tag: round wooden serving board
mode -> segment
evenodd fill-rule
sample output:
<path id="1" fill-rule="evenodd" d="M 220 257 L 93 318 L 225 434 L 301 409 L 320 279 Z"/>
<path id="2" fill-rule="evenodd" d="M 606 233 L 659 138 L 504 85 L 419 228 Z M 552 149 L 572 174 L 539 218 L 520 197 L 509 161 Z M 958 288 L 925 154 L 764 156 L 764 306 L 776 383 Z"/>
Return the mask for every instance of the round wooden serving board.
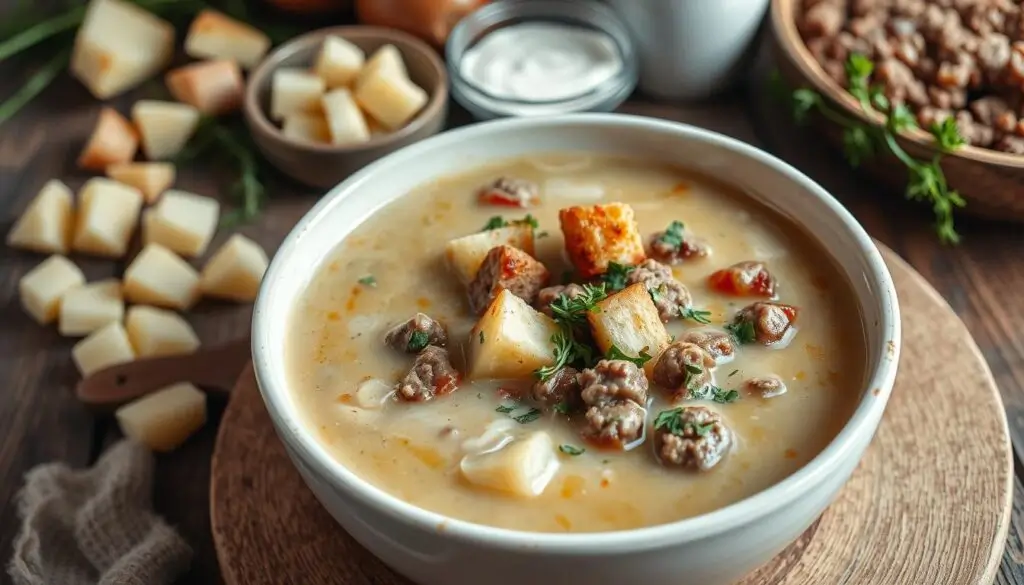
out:
<path id="1" fill-rule="evenodd" d="M 896 386 L 882 423 L 864 459 L 836 501 L 799 540 L 739 585 L 976 585 L 992 583 L 1007 534 L 1012 495 L 1012 461 L 1007 428 L 999 394 L 986 363 L 963 324 L 924 279 L 889 250 L 883 249 L 897 286 L 903 314 L 903 354 Z M 212 464 L 211 497 L 212 530 L 224 579 L 228 585 L 382 585 L 409 585 L 409 581 L 391 571 L 348 536 L 319 505 L 289 461 L 266 412 L 249 367 L 240 379 L 222 421 Z"/>

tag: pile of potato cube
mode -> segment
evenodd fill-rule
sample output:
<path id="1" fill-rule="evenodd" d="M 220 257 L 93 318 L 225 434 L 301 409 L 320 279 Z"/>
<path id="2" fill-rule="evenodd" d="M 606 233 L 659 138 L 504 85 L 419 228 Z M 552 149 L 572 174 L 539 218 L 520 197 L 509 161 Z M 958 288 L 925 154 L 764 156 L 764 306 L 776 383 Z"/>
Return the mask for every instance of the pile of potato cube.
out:
<path id="1" fill-rule="evenodd" d="M 173 188 L 177 170 L 168 160 L 178 154 L 194 133 L 201 116 L 225 114 L 240 106 L 244 84 L 241 70 L 259 63 L 271 44 L 263 32 L 207 9 L 194 18 L 184 44 L 186 53 L 201 60 L 168 72 L 164 80 L 176 101 L 139 100 L 132 106 L 129 120 L 112 108 L 103 108 L 78 160 L 79 168 L 106 173 L 87 180 L 76 195 L 60 179 L 47 182 L 12 227 L 6 239 L 8 246 L 50 255 L 21 278 L 18 291 L 25 311 L 40 324 L 56 323 L 60 335 L 83 338 L 72 347 L 72 358 L 83 377 L 109 366 L 138 359 L 195 352 L 201 341 L 180 313 L 189 309 L 203 296 L 248 303 L 254 299 L 268 262 L 267 254 L 256 242 L 235 233 L 196 270 L 188 260 L 203 257 L 220 224 L 220 203 L 215 199 Z M 76 40 L 70 71 L 100 100 L 126 91 L 165 69 L 174 53 L 175 33 L 171 24 L 124 0 L 92 0 Z M 173 449 L 205 423 L 205 395 L 190 384 L 177 384 L 121 408 L 116 415 L 125 434 L 161 451 Z M 89 282 L 68 255 L 77 254 L 115 259 L 125 258 L 137 232 L 143 245 L 121 277 Z M 147 161 L 134 160 L 139 149 Z"/>
<path id="2" fill-rule="evenodd" d="M 269 117 L 280 124 L 284 135 L 300 141 L 340 145 L 366 142 L 374 136 L 395 131 L 409 123 L 428 101 L 428 93 L 411 81 L 400 51 L 393 45 L 383 45 L 367 59 L 363 49 L 338 36 L 329 36 L 323 41 L 312 70 L 284 66 L 273 73 Z"/>

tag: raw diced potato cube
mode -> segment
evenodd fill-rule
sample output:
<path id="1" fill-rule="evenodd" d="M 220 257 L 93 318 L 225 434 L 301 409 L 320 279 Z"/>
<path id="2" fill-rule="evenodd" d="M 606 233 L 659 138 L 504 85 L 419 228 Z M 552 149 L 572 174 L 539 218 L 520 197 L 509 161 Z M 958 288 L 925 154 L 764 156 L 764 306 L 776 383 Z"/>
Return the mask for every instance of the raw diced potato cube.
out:
<path id="1" fill-rule="evenodd" d="M 106 169 L 107 176 L 116 181 L 136 188 L 142 193 L 147 204 L 153 204 L 161 194 L 173 184 L 176 176 L 176 170 L 174 164 L 168 163 L 142 162 L 144 163 L 130 163 L 109 165 Z"/>
<path id="2" fill-rule="evenodd" d="M 85 276 L 79 268 L 64 256 L 53 255 L 42 262 L 19 279 L 19 295 L 21 303 L 26 312 L 42 325 L 52 322 L 58 315 L 62 298 L 68 291 L 85 284 Z"/>
<path id="3" fill-rule="evenodd" d="M 190 64 L 168 72 L 165 78 L 165 82 L 170 92 L 177 100 L 193 106 L 203 114 L 216 115 L 229 113 L 238 109 L 243 102 L 244 84 L 241 70 L 235 61 L 228 59 L 221 59 Z"/>
<path id="4" fill-rule="evenodd" d="M 423 107 L 429 99 L 426 92 L 406 77 L 390 74 L 383 70 L 378 70 L 376 74 L 369 75 L 355 87 L 355 99 L 367 113 L 387 128 L 395 130 L 407 124 Z"/>
<path id="5" fill-rule="evenodd" d="M 521 224 L 515 224 L 507 227 L 484 231 L 455 239 L 448 242 L 445 251 L 447 260 L 462 282 L 466 284 L 472 281 L 490 249 L 500 245 L 508 245 L 522 250 L 528 254 L 533 255 L 534 251 L 534 231 L 529 225 Z"/>
<path id="6" fill-rule="evenodd" d="M 282 131 L 285 136 L 298 141 L 317 143 L 331 143 L 330 129 L 326 119 L 322 115 L 297 112 L 285 117 L 282 127 Z"/>
<path id="7" fill-rule="evenodd" d="M 460 463 L 460 469 L 464 477 L 473 485 L 502 492 L 519 497 L 535 497 L 542 494 L 559 469 L 560 465 L 553 441 L 546 432 L 537 431 L 524 438 L 515 440 L 498 450 L 464 456 Z"/>
<path id="8" fill-rule="evenodd" d="M 644 245 L 631 206 L 621 203 L 571 207 L 560 210 L 559 217 L 567 252 L 581 277 L 588 278 L 604 273 L 610 261 L 630 265 L 637 264 L 645 259 Z"/>
<path id="9" fill-rule="evenodd" d="M 190 265 L 165 247 L 155 243 L 150 243 L 144 247 L 125 271 L 123 291 L 126 299 L 133 303 L 148 304 L 182 310 L 188 309 L 197 300 L 199 292 L 197 272 Z"/>
<path id="10" fill-rule="evenodd" d="M 206 396 L 192 384 L 183 382 L 162 389 L 120 407 L 115 413 L 115 417 L 123 434 L 157 452 L 170 452 L 177 448 L 206 423 Z"/>
<path id="11" fill-rule="evenodd" d="M 321 100 L 326 88 L 324 81 L 315 74 L 301 69 L 291 68 L 282 68 L 275 71 L 272 78 L 270 114 L 272 119 L 280 121 L 290 114 L 297 112 L 315 113 L 321 110 Z"/>
<path id="12" fill-rule="evenodd" d="M 25 249 L 43 253 L 66 253 L 70 243 L 73 227 L 73 196 L 71 191 L 61 180 L 53 179 L 46 183 L 13 226 L 7 236 L 7 244 L 12 247 Z"/>
<path id="13" fill-rule="evenodd" d="M 104 107 L 100 111 L 97 121 L 91 136 L 85 145 L 78 159 L 77 164 L 79 168 L 91 170 L 101 171 L 111 164 L 131 161 L 134 157 L 138 148 L 139 135 L 129 121 L 112 108 Z"/>
<path id="14" fill-rule="evenodd" d="M 113 365 L 133 361 L 135 357 L 124 327 L 120 322 L 112 322 L 94 332 L 74 345 L 72 349 L 72 358 L 83 378 L 97 371 Z"/>
<path id="15" fill-rule="evenodd" d="M 148 306 L 136 305 L 128 310 L 125 324 L 128 336 L 136 354 L 139 358 L 193 353 L 200 346 L 200 341 L 189 323 L 175 312 Z"/>
<path id="16" fill-rule="evenodd" d="M 203 295 L 242 302 L 252 301 L 256 298 L 261 280 L 269 262 L 266 252 L 255 242 L 240 234 L 235 234 L 228 239 L 210 259 L 202 271 L 200 285 Z"/>
<path id="17" fill-rule="evenodd" d="M 560 329 L 550 318 L 534 309 L 526 302 L 507 290 L 503 290 L 497 296 L 471 331 L 469 342 L 469 379 L 505 379 L 530 377 L 537 368 L 553 364 L 554 360 L 554 343 L 551 339 Z"/>
<path id="18" fill-rule="evenodd" d="M 204 9 L 193 20 L 184 43 L 184 50 L 189 56 L 199 59 L 230 59 L 235 61 L 245 69 L 252 69 L 259 63 L 270 47 L 271 41 L 269 37 L 258 29 L 213 10 Z"/>
<path id="19" fill-rule="evenodd" d="M 149 160 L 163 160 L 171 158 L 178 154 L 195 132 L 200 118 L 200 111 L 192 105 L 154 100 L 140 100 L 132 107 L 132 118 L 140 134 L 143 151 Z"/>
<path id="20" fill-rule="evenodd" d="M 365 54 L 360 48 L 348 41 L 338 36 L 329 36 L 324 39 L 314 67 L 316 74 L 324 80 L 327 88 L 332 89 L 350 85 L 359 73 L 365 63 Z"/>
<path id="21" fill-rule="evenodd" d="M 120 282 L 115 279 L 107 279 L 71 289 L 61 299 L 58 328 L 60 335 L 71 337 L 85 336 L 113 322 L 120 322 L 124 315 L 124 305 Z"/>
<path id="22" fill-rule="evenodd" d="M 106 178 L 93 178 L 86 182 L 79 194 L 79 208 L 72 247 L 76 251 L 107 257 L 122 257 L 126 252 L 138 220 L 139 211 L 143 202 L 143 196 L 137 189 Z"/>
<path id="23" fill-rule="evenodd" d="M 641 351 L 645 351 L 653 358 L 657 358 L 660 353 L 670 342 L 670 336 L 660 318 L 657 308 L 643 283 L 637 283 L 609 296 L 597 303 L 598 311 L 588 312 L 587 316 L 597 345 L 605 355 L 613 345 L 629 356 L 639 356 Z M 650 374 L 657 360 L 651 358 L 644 367 Z"/>
<path id="24" fill-rule="evenodd" d="M 175 31 L 170 23 L 129 2 L 118 0 L 92 0 L 76 36 L 70 66 L 71 75 L 79 79 L 97 99 L 106 99 L 133 87 L 155 75 L 169 63 L 174 53 Z"/>
<path id="25" fill-rule="evenodd" d="M 364 67 L 359 73 L 355 81 L 355 86 L 359 86 L 369 77 L 379 74 L 386 74 L 401 77 L 408 77 L 408 73 L 400 52 L 394 45 L 388 44 L 377 49 L 366 62 Z"/>
<path id="26" fill-rule="evenodd" d="M 154 242 L 182 255 L 193 257 L 203 254 L 214 234 L 219 220 L 219 203 L 215 199 L 177 190 L 167 190 L 156 205 L 147 211 L 145 221 L 145 239 L 147 243 Z"/>
<path id="27" fill-rule="evenodd" d="M 323 95 L 322 104 L 333 144 L 339 144 L 363 142 L 369 139 L 369 130 L 363 115 L 350 92 L 344 88 L 340 88 Z"/>

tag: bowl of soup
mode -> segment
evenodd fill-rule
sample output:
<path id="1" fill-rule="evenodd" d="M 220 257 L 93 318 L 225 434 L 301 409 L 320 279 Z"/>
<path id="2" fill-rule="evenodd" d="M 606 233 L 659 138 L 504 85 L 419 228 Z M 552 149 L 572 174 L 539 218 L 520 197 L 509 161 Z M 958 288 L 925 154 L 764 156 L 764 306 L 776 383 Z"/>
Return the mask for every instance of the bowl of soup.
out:
<path id="1" fill-rule="evenodd" d="M 437 136 L 376 161 L 328 193 L 292 230 L 268 268 L 254 312 L 253 357 L 260 390 L 279 434 L 300 474 L 324 507 L 356 540 L 412 581 L 431 585 L 665 582 L 680 585 L 729 585 L 772 558 L 809 526 L 833 500 L 856 466 L 879 424 L 895 378 L 900 342 L 899 308 L 890 276 L 872 240 L 840 204 L 803 174 L 754 147 L 706 130 L 660 120 L 611 113 L 490 121 Z"/>

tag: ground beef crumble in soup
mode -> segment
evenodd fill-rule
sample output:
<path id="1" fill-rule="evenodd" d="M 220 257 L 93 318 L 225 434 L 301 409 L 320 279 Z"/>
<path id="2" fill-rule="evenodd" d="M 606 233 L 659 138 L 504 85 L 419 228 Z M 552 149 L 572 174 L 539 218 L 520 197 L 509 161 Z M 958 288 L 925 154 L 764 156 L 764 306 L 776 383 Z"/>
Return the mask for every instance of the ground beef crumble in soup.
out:
<path id="1" fill-rule="evenodd" d="M 473 522 L 527 531 L 584 532 L 620 530 L 665 523 L 709 512 L 755 494 L 790 475 L 818 454 L 846 423 L 863 391 L 865 343 L 851 288 L 820 249 L 788 221 L 713 180 L 671 167 L 635 160 L 564 154 L 510 161 L 430 183 L 377 211 L 331 251 L 292 313 L 287 360 L 294 396 L 309 425 L 338 460 L 370 483 L 414 505 Z"/>

